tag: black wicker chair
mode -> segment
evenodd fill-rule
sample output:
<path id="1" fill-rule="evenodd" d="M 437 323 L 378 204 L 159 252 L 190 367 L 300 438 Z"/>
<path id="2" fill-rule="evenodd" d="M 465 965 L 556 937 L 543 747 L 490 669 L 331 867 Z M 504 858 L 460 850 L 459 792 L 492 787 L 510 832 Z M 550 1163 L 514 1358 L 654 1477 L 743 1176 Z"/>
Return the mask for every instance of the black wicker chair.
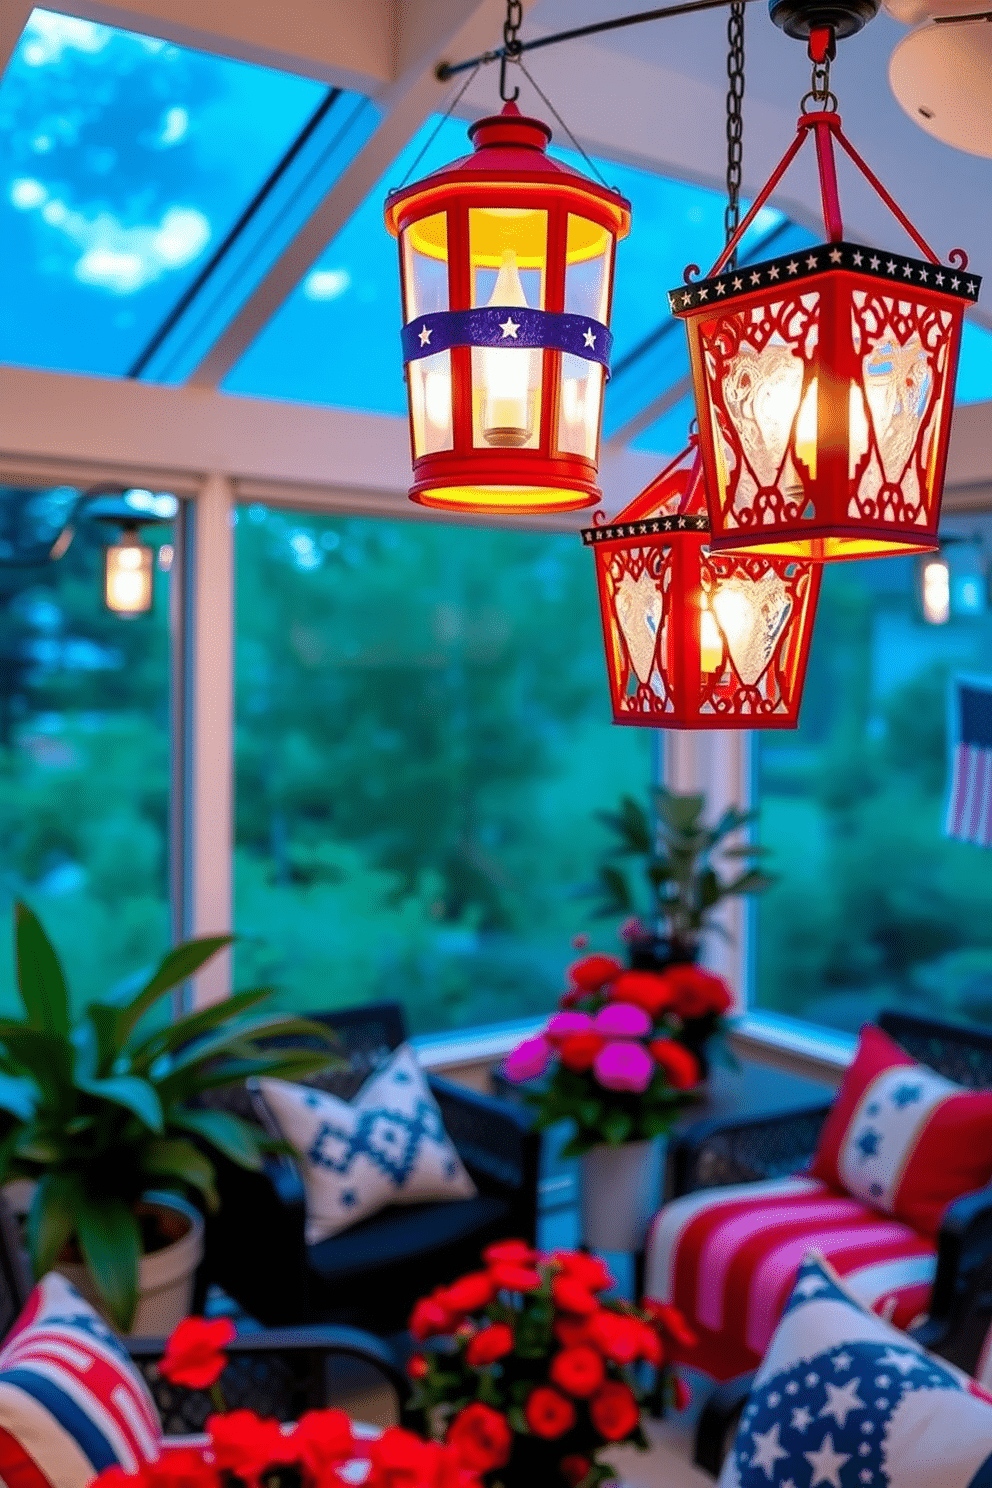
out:
<path id="1" fill-rule="evenodd" d="M 357 1325 L 388 1336 L 403 1331 L 413 1302 L 426 1291 L 477 1265 L 482 1247 L 497 1239 L 515 1237 L 533 1240 L 536 1228 L 539 1137 L 521 1106 L 486 1096 L 431 1075 L 429 1082 L 448 1132 L 479 1192 L 474 1199 L 394 1206 L 318 1244 L 306 1245 L 304 1191 L 296 1165 L 286 1156 L 267 1160 L 264 1172 L 251 1173 L 223 1161 L 218 1166 L 219 1212 L 208 1216 L 202 1283 L 216 1282 L 252 1316 L 271 1327 L 326 1321 Z M 315 1016 L 338 1034 L 348 1066 L 313 1081 L 345 1099 L 352 1098 L 370 1074 L 406 1039 L 402 1008 L 397 1003 L 383 1003 Z M 253 1099 L 244 1089 L 223 1095 L 224 1103 L 240 1110 Z"/>
<path id="2" fill-rule="evenodd" d="M 830 1106 L 829 1102 L 768 1116 L 702 1122 L 684 1132 L 670 1146 L 669 1193 L 674 1198 L 703 1188 L 771 1179 L 799 1171 L 810 1162 Z M 938 1238 L 937 1267 L 926 1321 L 912 1330 L 917 1341 L 969 1372 L 975 1368 L 986 1333 L 992 1325 L 992 1186 L 959 1198 L 947 1208 Z M 945 1023 L 890 1009 L 879 1014 L 877 1024 L 915 1058 L 962 1085 L 976 1089 L 992 1086 L 992 1031 Z M 749 1374 L 717 1387 L 701 1413 L 696 1431 L 695 1460 L 699 1467 L 717 1476 L 753 1378 Z"/>
<path id="3" fill-rule="evenodd" d="M 401 1418 L 409 1398 L 409 1383 L 400 1362 L 386 1341 L 354 1328 L 321 1326 L 280 1330 L 256 1330 L 237 1337 L 226 1349 L 229 1361 L 220 1381 L 227 1409 L 245 1408 L 283 1421 L 296 1420 L 303 1411 L 332 1405 L 336 1395 L 335 1360 L 362 1367 L 381 1377 L 396 1395 L 396 1415 Z M 164 1338 L 125 1338 L 124 1343 L 151 1390 L 167 1437 L 200 1432 L 216 1407 L 208 1391 L 174 1386 L 158 1374 L 157 1365 L 165 1349 Z M 4 1201 L 0 1197 L 0 1339 L 7 1334 L 32 1289 L 15 1223 Z"/>

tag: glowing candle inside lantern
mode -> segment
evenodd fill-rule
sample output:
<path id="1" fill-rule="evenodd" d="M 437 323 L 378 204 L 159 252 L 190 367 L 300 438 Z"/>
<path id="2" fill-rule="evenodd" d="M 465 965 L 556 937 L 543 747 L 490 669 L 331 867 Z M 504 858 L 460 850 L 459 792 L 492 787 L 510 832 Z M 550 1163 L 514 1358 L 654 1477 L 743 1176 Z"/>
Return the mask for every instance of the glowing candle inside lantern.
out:
<path id="1" fill-rule="evenodd" d="M 503 255 L 502 262 L 488 306 L 507 309 L 507 316 L 501 327 L 503 338 L 508 344 L 484 348 L 481 353 L 483 407 L 482 414 L 482 434 L 489 445 L 502 448 L 519 447 L 527 444 L 533 434 L 533 413 L 534 395 L 540 383 L 541 354 L 539 350 L 512 346 L 520 325 L 513 320 L 512 309 L 528 307 L 514 252 L 508 249 Z"/>
<path id="2" fill-rule="evenodd" d="M 147 612 L 151 608 L 153 595 L 153 550 L 134 539 L 125 538 L 121 542 L 107 549 L 105 563 L 105 603 L 107 608 L 118 615 L 128 617 Z"/>
<path id="3" fill-rule="evenodd" d="M 711 673 L 722 667 L 724 650 L 723 641 L 716 619 L 704 596 L 701 600 L 700 638 L 700 664 L 702 672 Z"/>

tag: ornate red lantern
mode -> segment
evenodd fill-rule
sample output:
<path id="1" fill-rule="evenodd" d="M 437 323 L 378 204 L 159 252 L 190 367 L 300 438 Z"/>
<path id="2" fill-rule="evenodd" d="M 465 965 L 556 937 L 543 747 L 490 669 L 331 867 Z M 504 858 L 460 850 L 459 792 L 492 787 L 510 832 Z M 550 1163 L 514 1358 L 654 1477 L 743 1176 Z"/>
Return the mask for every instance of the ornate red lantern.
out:
<path id="1" fill-rule="evenodd" d="M 596 483 L 603 394 L 612 338 L 608 327 L 616 240 L 629 232 L 630 206 L 623 197 L 545 155 L 551 130 L 508 103 L 499 116 L 483 119 L 469 129 L 475 153 L 388 197 L 386 227 L 398 238 L 404 310 L 403 351 L 407 378 L 414 474 L 410 498 L 423 505 L 481 512 L 541 512 L 569 510 L 597 503 L 601 494 Z"/>
<path id="2" fill-rule="evenodd" d="M 821 573 L 820 566 L 792 557 L 768 557 L 748 552 L 715 553 L 711 549 L 699 454 L 694 440 L 634 501 L 614 518 L 583 532 L 583 541 L 594 549 L 614 722 L 664 728 L 789 728 L 797 725 Z"/>
<path id="3" fill-rule="evenodd" d="M 695 265 L 686 270 L 686 284 L 668 295 L 672 311 L 686 321 L 714 552 L 738 548 L 824 560 L 877 556 L 935 549 L 964 307 L 977 299 L 980 282 L 960 249 L 950 253 L 951 267 L 942 264 L 845 138 L 825 67 L 833 51 L 833 33 L 824 28 L 808 33 L 814 62 L 813 110 L 799 117 L 797 136 L 706 279 L 694 282 Z M 827 244 L 807 251 L 737 269 L 729 268 L 736 246 L 808 137 L 815 141 Z M 911 236 L 923 260 L 845 241 L 835 172 L 834 145 L 839 144 Z"/>

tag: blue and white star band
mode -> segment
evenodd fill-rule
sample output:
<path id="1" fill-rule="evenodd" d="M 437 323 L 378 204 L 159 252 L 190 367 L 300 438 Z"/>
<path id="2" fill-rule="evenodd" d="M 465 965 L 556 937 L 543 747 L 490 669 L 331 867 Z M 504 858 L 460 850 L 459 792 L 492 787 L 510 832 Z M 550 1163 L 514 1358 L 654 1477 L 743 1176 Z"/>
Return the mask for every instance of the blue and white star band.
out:
<path id="1" fill-rule="evenodd" d="M 401 333 L 404 363 L 458 346 L 537 348 L 549 347 L 602 364 L 608 373 L 613 336 L 607 326 L 589 317 L 568 313 L 555 313 L 523 307 L 484 306 L 465 311 L 441 311 L 420 317 L 404 326 Z"/>
<path id="2" fill-rule="evenodd" d="M 670 310 L 676 315 L 720 305 L 760 291 L 780 288 L 830 271 L 847 270 L 905 288 L 912 287 L 946 295 L 951 298 L 973 302 L 977 300 L 982 278 L 968 271 L 852 243 L 839 242 L 824 244 L 761 263 L 742 265 L 706 280 L 689 282 L 668 292 Z"/>

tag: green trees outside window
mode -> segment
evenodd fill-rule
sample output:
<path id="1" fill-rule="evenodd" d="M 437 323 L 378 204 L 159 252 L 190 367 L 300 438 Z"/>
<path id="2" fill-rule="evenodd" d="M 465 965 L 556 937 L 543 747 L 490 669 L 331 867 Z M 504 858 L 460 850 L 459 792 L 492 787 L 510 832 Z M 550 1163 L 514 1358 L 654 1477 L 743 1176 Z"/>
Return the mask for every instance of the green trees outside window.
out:
<path id="1" fill-rule="evenodd" d="M 943 837 L 948 767 L 947 678 L 956 671 L 992 674 L 992 617 L 986 608 L 938 627 L 924 624 L 917 611 L 915 562 L 892 560 L 827 566 L 798 733 L 757 736 L 761 836 L 780 881 L 757 903 L 757 1005 L 852 1031 L 884 1005 L 899 1004 L 992 1022 L 992 853 Z"/>

